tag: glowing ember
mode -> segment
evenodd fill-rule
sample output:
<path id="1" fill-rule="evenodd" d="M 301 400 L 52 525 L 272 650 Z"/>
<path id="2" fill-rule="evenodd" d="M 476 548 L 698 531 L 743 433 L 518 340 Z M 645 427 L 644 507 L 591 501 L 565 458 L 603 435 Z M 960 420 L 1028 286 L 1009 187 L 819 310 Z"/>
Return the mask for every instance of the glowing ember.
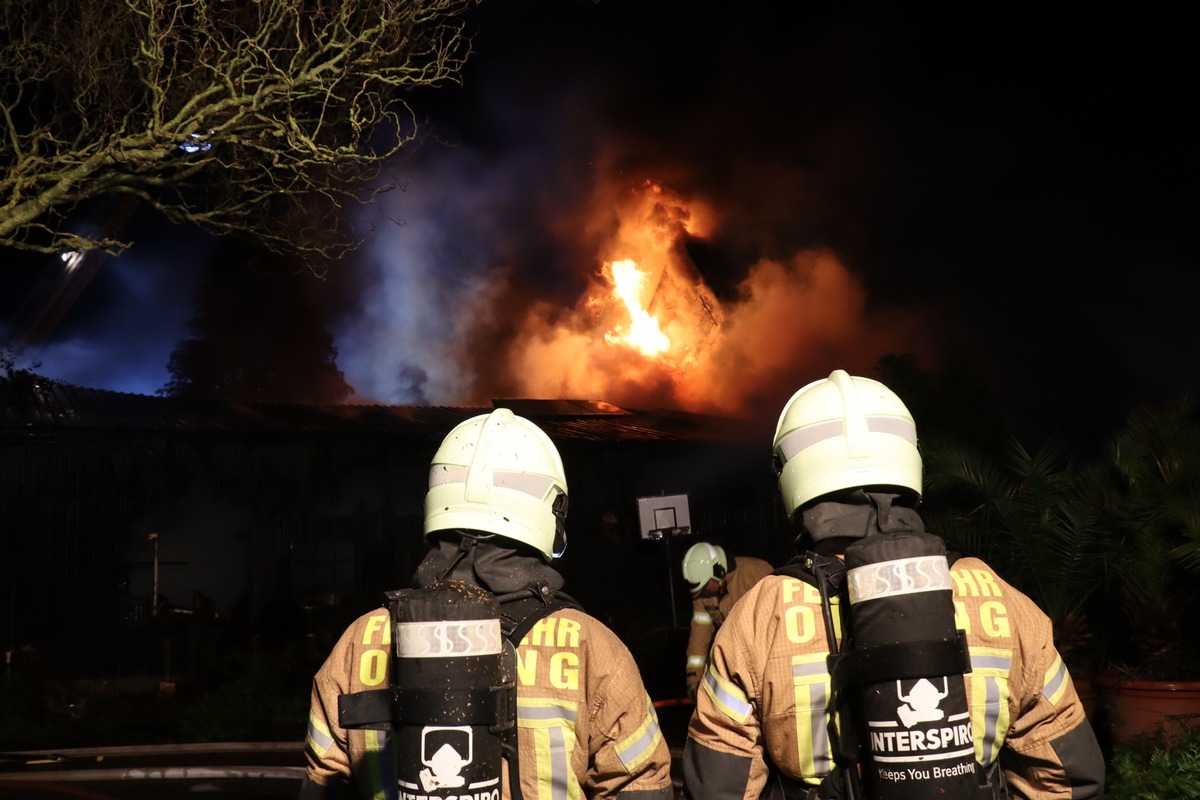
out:
<path id="1" fill-rule="evenodd" d="M 633 260 L 626 259 L 608 264 L 608 272 L 612 281 L 614 295 L 623 302 L 629 313 L 631 322 L 628 331 L 618 328 L 605 334 L 605 339 L 610 343 L 623 342 L 639 350 L 643 355 L 653 356 L 668 350 L 671 342 L 660 330 L 658 320 L 642 306 L 640 295 L 647 276 Z"/>

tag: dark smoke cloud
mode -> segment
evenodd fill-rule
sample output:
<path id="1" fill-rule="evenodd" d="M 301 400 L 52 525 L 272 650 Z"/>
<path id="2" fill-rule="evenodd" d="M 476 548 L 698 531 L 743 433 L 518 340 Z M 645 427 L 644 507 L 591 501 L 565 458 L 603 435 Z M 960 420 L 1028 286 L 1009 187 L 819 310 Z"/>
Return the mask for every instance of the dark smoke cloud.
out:
<path id="1" fill-rule="evenodd" d="M 791 8 L 763 2 L 709 8 L 689 3 L 606 2 L 597 3 L 530 2 L 495 10 L 482 27 L 475 86 L 497 106 L 513 96 L 547 98 L 566 86 L 589 95 L 597 144 L 617 174 L 661 180 L 685 197 L 702 196 L 715 206 L 720 223 L 713 236 L 692 248 L 709 284 L 729 299 L 760 257 L 784 263 L 813 247 L 830 252 L 862 283 L 865 314 L 922 318 L 940 341 L 943 356 L 973 364 L 1016 416 L 1039 417 L 1043 432 L 1082 423 L 1088 414 L 1116 412 L 1135 397 L 1195 383 L 1198 369 L 1177 362 L 1170 371 L 1153 368 L 1161 360 L 1140 350 L 1148 340 L 1195 353 L 1196 335 L 1179 315 L 1152 314 L 1128 303 L 1130 283 L 1149 273 L 1181 278 L 1198 258 L 1185 221 L 1198 204 L 1185 187 L 1195 179 L 1195 121 L 1185 112 L 1186 78 L 1195 68 L 1179 17 L 1167 11 L 1079 16 L 1066 10 L 896 9 Z M 795 354 L 797 372 L 817 372 L 840 354 Z M 1172 290 L 1168 285 L 1139 287 L 1158 306 Z M 493 55 L 505 68 L 492 73 Z"/>
<path id="2" fill-rule="evenodd" d="M 866 371 L 886 352 L 920 351 L 931 369 L 957 359 L 979 370 L 1001 404 L 1042 430 L 1085 426 L 1084 416 L 1117 413 L 1134 397 L 1196 382 L 1196 332 L 1174 302 L 1196 287 L 1196 125 L 1187 102 L 1195 67 L 1185 19 L 1167 11 L 1069 13 L 1041 7 L 898 9 L 749 2 L 709 5 L 673 0 L 492 0 L 477 8 L 475 50 L 461 85 L 413 95 L 433 137 L 397 168 L 406 188 L 388 195 L 369 220 L 378 232 L 354 260 L 331 271 L 328 291 L 341 367 L 363 401 L 472 403 L 526 391 L 551 350 L 573 331 L 586 343 L 581 303 L 595 284 L 598 254 L 619 224 L 617 196 L 649 181 L 668 187 L 686 206 L 703 205 L 710 218 L 703 235 L 686 236 L 683 256 L 725 308 L 729 343 L 711 354 L 712 379 L 686 387 L 668 373 L 611 377 L 596 390 L 611 402 L 671 401 L 767 415 L 782 393 L 837 366 Z M 113 361 L 145 361 L 109 342 L 117 323 L 77 329 L 91 347 L 108 347 Z M 168 259 L 141 252 L 146 268 L 168 269 Z M 765 336 L 787 322 L 801 332 L 790 338 Z M 811 294 L 815 280 L 831 294 Z"/>

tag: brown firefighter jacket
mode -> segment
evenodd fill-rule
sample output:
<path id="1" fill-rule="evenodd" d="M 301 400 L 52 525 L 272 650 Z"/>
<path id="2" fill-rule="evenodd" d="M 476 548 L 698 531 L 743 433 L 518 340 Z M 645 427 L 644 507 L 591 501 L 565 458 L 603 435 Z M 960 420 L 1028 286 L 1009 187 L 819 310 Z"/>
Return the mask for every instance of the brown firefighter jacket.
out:
<path id="1" fill-rule="evenodd" d="M 517 651 L 517 703 L 520 776 L 524 800 L 578 800 L 582 798 L 619 797 L 652 800 L 671 800 L 670 754 L 636 664 L 624 644 L 599 621 L 578 610 L 567 607 L 539 620 L 523 639 Z M 384 607 L 361 616 L 344 633 L 314 678 L 306 743 L 307 779 L 323 787 L 350 783 L 359 798 L 394 800 L 399 794 L 385 731 L 344 729 L 338 726 L 338 695 L 388 686 L 391 647 L 389 613 Z M 509 799 L 507 778 L 502 797 Z"/>
<path id="2" fill-rule="evenodd" d="M 735 557 L 734 567 L 725 577 L 723 594 L 718 597 L 696 597 L 693 602 L 693 610 L 687 647 L 686 678 L 689 693 L 694 693 L 706 669 L 711 644 L 716 630 L 720 627 L 734 605 L 743 596 L 760 580 L 775 569 L 767 562 L 753 557 Z"/>
<path id="3" fill-rule="evenodd" d="M 756 800 L 763 793 L 772 769 L 793 780 L 815 788 L 832 767 L 825 703 L 831 689 L 826 669 L 827 643 L 818 589 L 796 578 L 778 575 L 765 578 L 734 608 L 717 635 L 689 730 L 683 758 L 684 792 L 692 800 Z M 972 670 L 965 678 L 977 762 L 988 767 L 999 759 L 1012 797 L 1093 799 L 1103 794 L 1103 758 L 1069 674 L 1052 642 L 1051 622 L 1030 599 L 1007 584 L 979 559 L 963 557 L 951 566 L 957 627 L 967 633 Z"/>

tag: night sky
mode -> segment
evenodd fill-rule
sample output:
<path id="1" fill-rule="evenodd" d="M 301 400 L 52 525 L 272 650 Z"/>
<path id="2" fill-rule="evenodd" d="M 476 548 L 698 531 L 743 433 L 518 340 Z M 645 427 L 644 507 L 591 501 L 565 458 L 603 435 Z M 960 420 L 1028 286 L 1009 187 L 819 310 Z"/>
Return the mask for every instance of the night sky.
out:
<path id="1" fill-rule="evenodd" d="M 470 20 L 476 43 L 461 86 L 416 93 L 411 102 L 432 137 L 396 167 L 406 187 L 369 218 L 378 231 L 350 261 L 332 267 L 321 294 L 346 378 L 364 402 L 464 404 L 517 395 L 583 395 L 633 406 L 668 405 L 769 419 L 793 390 L 839 366 L 865 374 L 886 353 L 913 353 L 931 370 L 953 362 L 971 366 L 1020 430 L 1080 437 L 1114 426 L 1132 402 L 1190 388 L 1200 376 L 1193 302 L 1200 292 L 1197 270 L 1197 127 L 1192 111 L 1197 58 L 1183 10 L 1055 10 L 1011 5 L 928 10 L 755 2 L 706 4 L 644 0 L 486 0 Z M 563 369 L 564 353 L 588 340 L 584 299 L 621 223 L 616 210 L 650 184 L 704 228 L 679 237 L 672 252 L 700 277 L 723 313 L 720 343 L 692 373 L 678 365 L 618 375 L 615 363 L 590 354 L 578 374 Z M 166 361 L 192 315 L 192 296 L 215 242 L 138 217 L 134 249 L 107 264 L 37 356 L 44 374 L 87 386 L 151 394 L 167 381 Z M 40 267 L 13 257 L 1 310 L 10 316 Z M 312 289 L 280 280 L 279 308 Z"/>

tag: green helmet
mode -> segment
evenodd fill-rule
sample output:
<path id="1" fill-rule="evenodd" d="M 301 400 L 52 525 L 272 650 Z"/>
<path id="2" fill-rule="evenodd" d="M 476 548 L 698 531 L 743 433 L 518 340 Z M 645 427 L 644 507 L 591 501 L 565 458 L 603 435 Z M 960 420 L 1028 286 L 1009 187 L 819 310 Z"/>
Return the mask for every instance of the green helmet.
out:
<path id="1" fill-rule="evenodd" d="M 784 407 L 776 428 L 773 447 L 782 498 L 789 519 L 810 500 L 835 491 L 866 486 L 891 486 L 911 490 L 919 499 L 922 489 L 922 460 L 918 449 L 915 423 L 905 404 L 886 386 L 871 379 L 851 376 L 843 370 L 835 370 L 828 378 L 808 384 L 795 393 Z"/>
<path id="2" fill-rule="evenodd" d="M 728 570 L 728 561 L 723 547 L 705 542 L 699 542 L 690 547 L 685 553 L 682 563 L 682 571 L 685 579 L 691 586 L 691 594 L 698 594 L 711 579 L 722 580 Z"/>
<path id="3" fill-rule="evenodd" d="M 561 458 L 553 442 L 538 426 L 503 407 L 485 415 L 476 416 L 459 424 L 444 438 L 431 463 L 425 506 L 425 536 L 444 530 L 464 529 L 487 532 L 534 547 L 547 562 L 562 555 L 566 542 L 567 483 Z"/>

